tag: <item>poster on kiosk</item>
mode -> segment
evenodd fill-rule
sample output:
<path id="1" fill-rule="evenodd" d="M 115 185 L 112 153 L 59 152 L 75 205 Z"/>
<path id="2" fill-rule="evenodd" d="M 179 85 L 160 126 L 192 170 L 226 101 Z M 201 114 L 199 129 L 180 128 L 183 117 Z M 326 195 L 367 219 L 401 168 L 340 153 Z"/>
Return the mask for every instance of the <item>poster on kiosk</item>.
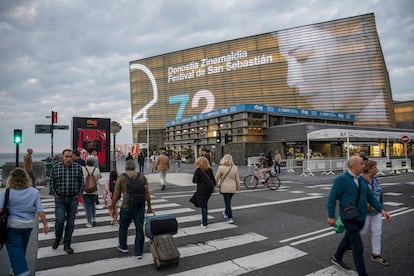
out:
<path id="1" fill-rule="evenodd" d="M 102 118 L 95 118 L 73 117 L 72 122 L 73 135 L 72 140 L 72 148 L 79 150 L 81 154 L 81 158 L 85 160 L 90 155 L 93 150 L 96 150 L 99 164 L 99 168 L 101 172 L 110 172 L 110 119 Z"/>

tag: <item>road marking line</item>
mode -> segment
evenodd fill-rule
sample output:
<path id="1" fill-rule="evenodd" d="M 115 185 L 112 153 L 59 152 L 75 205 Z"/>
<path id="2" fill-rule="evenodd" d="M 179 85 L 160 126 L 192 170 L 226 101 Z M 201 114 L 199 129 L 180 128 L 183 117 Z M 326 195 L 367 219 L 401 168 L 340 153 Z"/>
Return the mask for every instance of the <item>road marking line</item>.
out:
<path id="1" fill-rule="evenodd" d="M 307 276 L 325 276 L 329 275 L 342 276 L 356 276 L 358 275 L 356 271 L 351 271 L 353 270 L 347 271 L 345 271 L 340 269 L 336 266 L 334 265 L 332 265 L 327 267 L 312 273 L 304 275 Z"/>
<path id="2" fill-rule="evenodd" d="M 75 254 L 78 253 L 109 248 L 115 248 L 118 243 L 118 237 L 112 238 L 75 243 L 70 244 L 74 250 Z M 179 228 L 177 234 L 173 237 L 181 237 L 207 233 L 235 228 L 237 228 L 237 226 L 233 224 L 229 224 L 226 222 L 217 223 L 209 224 L 208 228 L 204 229 L 199 226 L 195 226 L 184 228 Z M 50 245 L 46 247 L 39 247 L 38 252 L 37 259 L 62 255 L 66 255 L 66 251 L 63 251 L 63 246 L 60 246 L 58 250 L 53 250 Z M 135 240 L 135 235 L 130 235 L 127 239 L 127 245 L 133 245 Z M 146 241 L 148 240 L 146 237 Z"/>
<path id="3" fill-rule="evenodd" d="M 324 232 L 329 231 L 334 229 L 331 227 L 327 227 L 329 228 L 325 228 L 311 232 L 297 236 L 282 240 L 278 241 L 282 243 L 288 242 L 310 236 Z"/>
<path id="4" fill-rule="evenodd" d="M 169 275 L 181 276 L 206 275 L 221 275 L 225 276 L 232 275 L 239 275 L 254 271 L 268 267 L 294 259 L 307 255 L 307 253 L 289 246 L 285 246 L 278 248 L 255 254 L 223 262 L 186 271 Z"/>
<path id="5" fill-rule="evenodd" d="M 114 232 L 118 232 L 119 227 L 114 225 L 105 225 L 89 228 L 83 228 L 75 229 L 72 235 L 73 237 L 78 236 L 90 235 L 106 233 Z M 189 215 L 191 216 L 176 217 L 178 223 L 182 223 L 196 221 L 201 221 L 201 215 Z M 50 231 L 47 235 L 39 231 L 38 238 L 39 241 L 44 240 L 48 240 L 55 239 L 55 231 Z M 75 225 L 82 224 L 86 224 L 86 219 L 75 219 Z M 100 217 L 95 220 L 98 222 L 105 221 L 110 221 L 109 215 L 106 217 Z M 129 229 L 135 229 L 135 226 L 132 222 Z M 214 219 L 214 217 L 209 215 L 207 219 Z M 41 225 L 43 228 L 43 224 L 40 223 L 39 226 Z"/>
<path id="6" fill-rule="evenodd" d="M 41 276 L 70 275 L 78 275 L 81 270 L 82 275 L 95 275 L 139 267 L 147 265 L 153 264 L 153 259 L 151 254 L 144 253 L 143 259 L 139 260 L 133 256 L 114 258 L 96 261 L 88 263 L 80 264 L 69 266 L 54 268 L 36 272 L 36 276 Z M 195 244 L 191 244 L 177 248 L 180 252 L 181 257 L 188 257 L 216 251 L 227 248 L 239 246 L 261 241 L 268 238 L 255 233 L 247 233 L 245 234 L 218 239 L 217 239 Z"/>

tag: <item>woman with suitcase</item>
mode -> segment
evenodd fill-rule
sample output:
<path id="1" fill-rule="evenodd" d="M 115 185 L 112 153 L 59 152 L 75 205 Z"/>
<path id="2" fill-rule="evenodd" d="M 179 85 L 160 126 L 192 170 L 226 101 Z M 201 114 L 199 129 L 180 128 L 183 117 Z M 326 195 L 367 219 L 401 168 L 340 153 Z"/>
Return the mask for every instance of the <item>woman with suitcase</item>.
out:
<path id="1" fill-rule="evenodd" d="M 193 178 L 192 182 L 197 184 L 197 186 L 194 201 L 195 206 L 201 208 L 202 220 L 202 224 L 200 225 L 204 228 L 207 228 L 208 222 L 207 223 L 208 212 L 208 208 L 207 204 L 210 197 L 215 188 L 216 184 L 215 178 L 212 170 L 207 159 L 203 156 L 197 159 L 195 164 L 196 168 Z"/>

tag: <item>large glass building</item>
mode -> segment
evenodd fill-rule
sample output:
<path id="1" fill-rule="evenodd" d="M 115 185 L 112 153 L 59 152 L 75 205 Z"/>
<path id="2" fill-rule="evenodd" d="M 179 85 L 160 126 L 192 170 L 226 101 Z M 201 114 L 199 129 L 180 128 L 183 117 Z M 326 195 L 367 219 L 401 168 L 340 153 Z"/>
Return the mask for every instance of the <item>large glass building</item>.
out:
<path id="1" fill-rule="evenodd" d="M 374 13 L 358 16 L 230 40 L 159 55 L 130 62 L 131 107 L 133 122 L 133 142 L 145 142 L 148 129 L 164 136 L 161 140 L 170 147 L 189 145 L 201 140 L 205 147 L 214 146 L 214 139 L 218 134 L 220 126 L 226 124 L 226 132 L 237 137 L 232 142 L 248 143 L 269 142 L 266 129 L 273 126 L 306 121 L 313 121 L 338 124 L 344 123 L 367 127 L 395 127 L 394 109 L 388 74 L 376 28 Z M 246 104 L 253 105 L 339 114 L 352 117 L 351 122 L 340 118 L 307 117 L 302 114 L 283 116 L 272 116 L 272 113 L 240 112 L 250 119 L 264 120 L 261 124 L 251 126 L 248 119 L 246 125 L 239 125 L 241 120 L 227 115 L 213 119 L 200 120 L 203 116 L 233 107 Z M 183 124 L 189 124 L 188 131 L 192 129 L 191 124 L 210 126 L 211 131 L 199 131 L 185 135 L 181 132 L 177 132 L 174 128 L 187 129 Z M 249 116 L 256 116 L 264 118 L 249 118 Z"/>

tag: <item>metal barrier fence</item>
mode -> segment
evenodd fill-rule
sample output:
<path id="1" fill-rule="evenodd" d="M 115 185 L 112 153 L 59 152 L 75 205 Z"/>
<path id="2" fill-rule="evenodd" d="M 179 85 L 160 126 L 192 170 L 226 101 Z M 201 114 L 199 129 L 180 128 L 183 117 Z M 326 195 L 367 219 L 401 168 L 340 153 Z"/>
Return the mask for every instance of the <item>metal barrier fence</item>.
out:
<path id="1" fill-rule="evenodd" d="M 301 176 L 314 176 L 316 172 L 324 175 L 334 175 L 338 172 L 344 172 L 347 168 L 347 159 L 312 159 L 308 160 L 300 159 L 283 159 L 280 165 L 281 169 L 288 173 L 293 173 L 297 171 L 302 171 Z M 399 159 L 377 158 L 369 158 L 377 162 L 378 174 L 383 175 L 386 173 L 394 173 L 398 174 L 403 171 L 408 172 L 413 172 L 411 165 L 411 160 L 407 158 Z M 260 165 L 260 157 L 248 157 L 248 167 L 256 166 Z"/>

